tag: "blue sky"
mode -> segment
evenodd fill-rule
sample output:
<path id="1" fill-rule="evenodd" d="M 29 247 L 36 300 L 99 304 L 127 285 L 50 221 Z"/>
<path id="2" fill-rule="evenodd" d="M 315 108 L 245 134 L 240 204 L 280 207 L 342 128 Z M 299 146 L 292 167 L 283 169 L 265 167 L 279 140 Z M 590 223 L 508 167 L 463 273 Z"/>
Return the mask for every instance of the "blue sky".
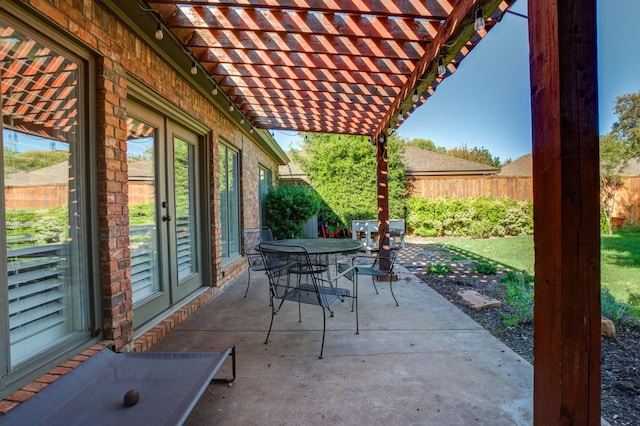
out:
<path id="1" fill-rule="evenodd" d="M 457 71 L 443 82 L 432 97 L 414 112 L 397 131 L 398 135 L 408 139 L 419 138 L 430 139 L 437 145 L 449 148 L 463 146 L 485 148 L 503 161 L 509 158 L 513 160 L 531 151 L 531 123 L 527 20 L 508 13 L 465 59 Z M 598 0 L 598 52 L 600 134 L 608 133 L 615 120 L 613 109 L 617 96 L 640 91 L 640 45 L 637 41 L 637 20 L 640 15 L 640 0 Z M 300 140 L 294 131 L 275 131 L 275 138 L 284 150 L 298 146 Z M 518 0 L 511 10 L 527 15 L 527 0 Z"/>

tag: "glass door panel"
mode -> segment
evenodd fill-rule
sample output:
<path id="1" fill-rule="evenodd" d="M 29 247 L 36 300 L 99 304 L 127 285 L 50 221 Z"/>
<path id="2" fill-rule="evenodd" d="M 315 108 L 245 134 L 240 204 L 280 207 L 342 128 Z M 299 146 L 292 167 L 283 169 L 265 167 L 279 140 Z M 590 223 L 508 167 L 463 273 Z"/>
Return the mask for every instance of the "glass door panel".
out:
<path id="1" fill-rule="evenodd" d="M 202 285 L 202 278 L 200 268 L 200 244 L 198 236 L 201 235 L 198 217 L 198 196 L 197 167 L 198 137 L 192 133 L 171 123 L 170 128 L 173 132 L 173 162 L 167 169 L 173 172 L 170 191 L 170 201 L 175 207 L 173 220 L 169 232 L 173 235 L 172 248 L 175 255 L 172 259 L 172 266 L 174 271 L 172 283 L 173 300 L 177 302 Z"/>
<path id="2" fill-rule="evenodd" d="M 156 191 L 155 162 L 155 147 L 158 129 L 135 118 L 130 118 L 128 124 L 128 160 L 129 178 L 128 182 L 129 192 L 130 251 L 131 259 L 131 278 L 134 304 L 137 304 L 160 291 L 158 252 L 158 238 L 156 226 Z"/>
<path id="3" fill-rule="evenodd" d="M 167 215 L 166 210 L 167 205 L 162 195 L 166 190 L 163 181 L 163 170 L 164 148 L 162 142 L 166 134 L 164 121 L 162 117 L 129 100 L 127 125 L 128 197 L 131 273 L 131 281 L 134 309 L 134 326 L 139 326 L 171 306 L 171 297 L 169 287 L 167 237 L 163 219 Z"/>
<path id="4" fill-rule="evenodd" d="M 174 186 L 176 206 L 176 223 L 175 230 L 177 250 L 177 260 L 178 280 L 181 281 L 188 277 L 196 271 L 196 246 L 194 197 L 192 193 L 192 188 L 194 187 L 193 176 L 194 163 L 193 162 L 193 147 L 187 142 L 175 137 L 174 142 Z"/>

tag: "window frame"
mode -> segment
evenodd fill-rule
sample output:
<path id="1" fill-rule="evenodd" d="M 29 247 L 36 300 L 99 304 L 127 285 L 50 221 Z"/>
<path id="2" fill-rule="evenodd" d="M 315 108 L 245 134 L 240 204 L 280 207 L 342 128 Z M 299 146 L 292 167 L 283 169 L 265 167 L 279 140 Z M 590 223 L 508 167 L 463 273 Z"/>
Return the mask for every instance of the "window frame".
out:
<path id="1" fill-rule="evenodd" d="M 235 170 L 233 170 L 233 181 L 236 186 L 234 201 L 237 212 L 235 219 L 237 232 L 235 236 L 231 235 L 231 221 L 225 222 L 223 215 L 229 212 L 230 198 L 226 197 L 227 202 L 225 206 L 222 205 L 222 195 L 219 196 L 220 222 L 220 253 L 223 265 L 227 264 L 241 257 L 241 248 L 240 244 L 241 238 L 241 218 L 242 214 L 241 207 L 241 191 L 242 193 L 241 176 L 240 151 L 235 148 L 230 144 L 222 142 L 219 143 L 218 154 L 219 158 L 218 165 L 220 168 L 221 158 L 224 153 L 226 159 L 225 164 L 229 161 L 228 154 L 231 153 L 234 157 Z M 228 250 L 228 253 L 223 249 L 225 237 L 224 231 L 227 231 L 226 240 L 227 247 L 231 248 L 231 238 L 235 237 L 235 245 L 238 249 L 234 251 Z M 219 194 L 223 186 L 221 183 L 223 172 L 227 179 L 229 175 L 228 170 L 219 170 L 219 177 L 217 182 Z M 232 218 L 228 214 L 227 219 Z M 230 193 L 227 188 L 227 195 Z M 226 229 L 223 229 L 226 222 Z M 228 184 L 224 185 L 228 188 Z"/>
<path id="2" fill-rule="evenodd" d="M 269 190 L 273 185 L 273 175 L 272 170 L 262 165 L 259 165 L 258 178 L 258 202 L 259 216 L 260 226 L 266 226 L 266 210 L 265 206 L 264 199 Z M 264 182 L 266 182 L 266 186 L 263 186 L 263 173 L 264 175 Z"/>
<path id="3" fill-rule="evenodd" d="M 84 287 L 82 301 L 84 305 L 81 312 L 75 311 L 73 315 L 82 314 L 85 325 L 84 330 L 74 332 L 64 338 L 61 344 L 47 348 L 19 365 L 12 367 L 9 355 L 8 296 L 8 287 L 3 284 L 0 289 L 0 340 L 7 349 L 0 352 L 0 397 L 4 397 L 23 384 L 27 383 L 52 368 L 61 359 L 67 358 L 81 350 L 100 340 L 101 320 L 98 254 L 99 240 L 90 236 L 98 235 L 97 221 L 93 212 L 97 212 L 97 174 L 94 167 L 88 166 L 96 163 L 97 155 L 96 138 L 95 116 L 96 106 L 96 80 L 97 76 L 95 59 L 89 51 L 41 18 L 19 5 L 7 4 L 0 12 L 0 18 L 3 22 L 58 53 L 78 64 L 78 140 L 76 150 L 78 159 L 74 162 L 77 168 L 75 187 L 78 194 L 78 211 L 81 229 L 78 234 L 79 255 L 83 258 L 78 267 L 78 279 Z M 6 278 L 8 274 L 7 261 L 6 235 L 3 231 L 0 235 L 0 274 Z M 4 194 L 0 194 L 0 216 L 6 217 Z M 0 164 L 4 164 L 4 153 L 0 149 Z M 4 188 L 4 172 L 0 176 L 0 183 Z M 0 130 L 5 126 L 0 121 Z"/>

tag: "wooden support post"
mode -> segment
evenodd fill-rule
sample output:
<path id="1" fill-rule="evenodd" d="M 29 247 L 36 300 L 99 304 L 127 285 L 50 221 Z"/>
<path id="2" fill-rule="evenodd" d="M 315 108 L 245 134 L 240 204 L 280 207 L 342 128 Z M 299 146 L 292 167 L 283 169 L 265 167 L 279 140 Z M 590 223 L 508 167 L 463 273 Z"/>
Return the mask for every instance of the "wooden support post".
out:
<path id="1" fill-rule="evenodd" d="M 600 425 L 600 357 L 601 347 L 600 324 L 600 265 L 597 76 L 596 0 L 538 0 L 528 2 L 532 101 L 535 268 L 534 425 Z"/>
<path id="2" fill-rule="evenodd" d="M 387 271 L 390 267 L 389 256 L 389 205 L 388 182 L 388 164 L 387 139 L 385 134 L 380 138 L 376 138 L 377 187 L 378 205 L 378 246 L 380 259 L 380 268 Z"/>

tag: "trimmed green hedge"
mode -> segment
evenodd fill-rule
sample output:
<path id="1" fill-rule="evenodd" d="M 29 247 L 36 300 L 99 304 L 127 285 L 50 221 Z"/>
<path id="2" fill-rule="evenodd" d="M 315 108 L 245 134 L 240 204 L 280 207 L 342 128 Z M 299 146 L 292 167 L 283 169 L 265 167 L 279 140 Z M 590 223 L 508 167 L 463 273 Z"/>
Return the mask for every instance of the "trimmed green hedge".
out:
<path id="1" fill-rule="evenodd" d="M 533 210 L 531 201 L 518 201 L 506 198 L 497 199 L 486 197 L 463 199 L 455 199 L 447 198 L 431 199 L 420 197 L 413 197 L 408 199 L 408 211 L 407 224 L 413 235 L 432 237 L 450 236 L 480 238 L 525 235 L 533 234 Z"/>

